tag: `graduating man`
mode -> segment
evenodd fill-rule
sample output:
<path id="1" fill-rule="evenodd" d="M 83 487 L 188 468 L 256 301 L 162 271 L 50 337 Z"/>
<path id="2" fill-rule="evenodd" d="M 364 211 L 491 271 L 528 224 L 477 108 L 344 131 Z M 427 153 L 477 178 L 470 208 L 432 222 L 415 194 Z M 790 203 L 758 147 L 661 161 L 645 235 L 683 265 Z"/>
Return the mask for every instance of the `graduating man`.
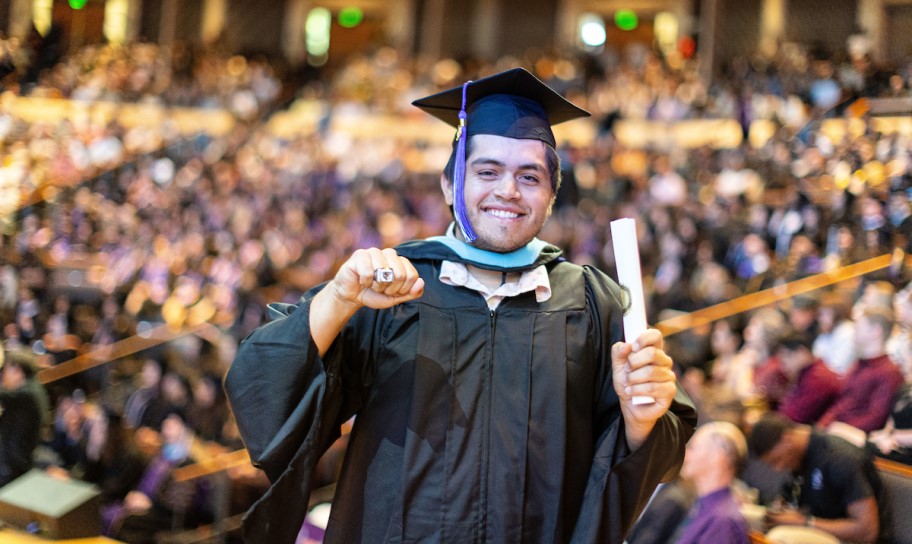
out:
<path id="1" fill-rule="evenodd" d="M 271 305 L 274 320 L 254 332 L 241 346 L 224 384 L 253 462 L 264 469 L 274 485 L 245 517 L 247 542 L 292 543 L 304 519 L 315 463 L 338 435 L 341 423 L 356 415 L 325 538 L 327 542 L 549 542 L 620 543 L 659 482 L 675 477 L 697 414 L 677 385 L 661 334 L 653 329 L 623 343 L 621 290 L 604 272 L 566 262 L 559 249 L 535 238 L 550 215 L 561 177 L 551 125 L 587 115 L 523 69 L 513 69 L 416 101 L 415 105 L 458 128 L 454 150 L 440 183 L 457 221 L 447 234 L 390 248 L 357 250 L 329 282 L 305 294 L 297 305 Z M 634 404 L 633 396 L 653 396 L 652 404 Z"/>

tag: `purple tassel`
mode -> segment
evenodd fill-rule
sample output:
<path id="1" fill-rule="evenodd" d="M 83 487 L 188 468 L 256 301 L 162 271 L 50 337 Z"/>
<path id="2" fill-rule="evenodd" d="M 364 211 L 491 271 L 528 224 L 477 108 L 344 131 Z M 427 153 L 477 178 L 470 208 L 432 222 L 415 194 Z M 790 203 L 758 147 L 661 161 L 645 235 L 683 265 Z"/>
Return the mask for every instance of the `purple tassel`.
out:
<path id="1" fill-rule="evenodd" d="M 478 238 L 472 227 L 467 216 L 464 194 L 465 171 L 467 130 L 466 123 L 467 116 L 466 111 L 466 87 L 473 81 L 468 81 L 463 85 L 462 94 L 462 105 L 458 115 L 459 119 L 459 125 L 456 136 L 457 141 L 456 158 L 454 168 L 454 205 L 456 220 L 467 242 L 472 243 Z"/>

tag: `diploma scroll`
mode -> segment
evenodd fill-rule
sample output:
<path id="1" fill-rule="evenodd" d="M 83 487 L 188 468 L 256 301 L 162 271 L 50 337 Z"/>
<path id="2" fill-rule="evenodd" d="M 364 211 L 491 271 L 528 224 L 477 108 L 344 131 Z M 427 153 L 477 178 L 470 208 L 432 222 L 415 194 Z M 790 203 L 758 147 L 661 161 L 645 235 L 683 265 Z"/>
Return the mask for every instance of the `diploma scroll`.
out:
<path id="1" fill-rule="evenodd" d="M 615 220 L 610 223 L 612 239 L 618 275 L 619 284 L 625 296 L 623 321 L 625 340 L 632 343 L 647 329 L 647 324 L 645 306 L 635 222 L 634 218 L 624 218 Z M 655 399 L 649 396 L 633 396 L 632 400 L 633 404 L 647 404 L 654 403 Z"/>

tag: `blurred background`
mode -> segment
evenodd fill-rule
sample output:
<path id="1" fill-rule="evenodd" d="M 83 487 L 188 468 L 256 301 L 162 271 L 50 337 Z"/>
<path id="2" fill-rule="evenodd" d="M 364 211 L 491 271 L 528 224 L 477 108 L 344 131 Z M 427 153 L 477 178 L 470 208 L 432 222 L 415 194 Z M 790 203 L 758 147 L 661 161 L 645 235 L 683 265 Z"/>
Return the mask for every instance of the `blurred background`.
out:
<path id="1" fill-rule="evenodd" d="M 452 131 L 409 105 L 415 99 L 513 66 L 524 66 L 594 116 L 556 127 L 565 176 L 552 217 L 540 237 L 563 248 L 569 260 L 615 272 L 607 223 L 620 216 L 637 217 L 650 320 L 664 330 L 681 379 L 708 418 L 744 423 L 783 400 L 761 371 L 785 327 L 805 329 L 827 344 L 872 289 L 885 295 L 875 300 L 892 313 L 909 278 L 906 256 L 912 236 L 910 155 L 912 147 L 912 0 L 329 0 L 0 0 L 0 334 L 5 362 L 0 400 L 0 487 L 34 470 L 62 482 L 92 482 L 103 532 L 124 542 L 236 542 L 240 514 L 268 487 L 264 475 L 249 465 L 219 386 L 239 341 L 264 321 L 268 302 L 294 302 L 308 289 L 326 281 L 354 250 L 442 234 L 452 218 L 440 195 L 439 177 L 451 149 Z M 344 436 L 322 462 L 314 505 L 329 504 L 345 445 Z M 845 344 L 818 355 L 845 376 L 856 356 Z M 896 343 L 908 348 L 912 313 L 896 311 Z M 912 382 L 912 350 L 896 348 L 894 362 Z M 318 520 L 301 540 L 320 541 Z M 32 526 L 30 532 L 51 534 L 48 524 Z M 0 520 L 15 522 L 0 505 Z"/>

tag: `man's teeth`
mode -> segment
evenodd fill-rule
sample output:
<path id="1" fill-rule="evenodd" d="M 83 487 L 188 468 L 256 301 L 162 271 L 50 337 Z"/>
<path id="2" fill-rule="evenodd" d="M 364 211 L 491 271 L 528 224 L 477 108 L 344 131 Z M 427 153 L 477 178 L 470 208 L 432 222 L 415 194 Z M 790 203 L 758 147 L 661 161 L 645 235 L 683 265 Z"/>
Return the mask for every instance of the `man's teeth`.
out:
<path id="1" fill-rule="evenodd" d="M 500 210 L 490 209 L 486 212 L 496 217 L 508 219 L 513 219 L 519 217 L 518 213 L 511 212 Z"/>

